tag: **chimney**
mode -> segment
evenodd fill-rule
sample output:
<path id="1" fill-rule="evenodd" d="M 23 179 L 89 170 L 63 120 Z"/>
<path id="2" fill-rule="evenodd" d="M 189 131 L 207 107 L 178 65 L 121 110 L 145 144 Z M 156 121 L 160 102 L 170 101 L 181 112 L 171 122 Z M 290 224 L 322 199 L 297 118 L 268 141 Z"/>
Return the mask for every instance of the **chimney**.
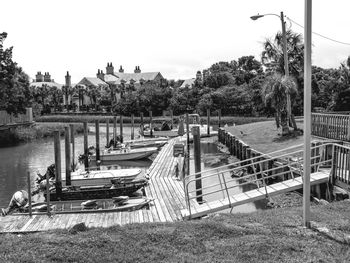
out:
<path id="1" fill-rule="evenodd" d="M 124 69 L 122 68 L 122 64 L 119 69 L 119 73 L 124 73 Z"/>
<path id="2" fill-rule="evenodd" d="M 135 73 L 141 73 L 140 67 L 138 66 L 136 66 L 134 72 Z"/>
<path id="3" fill-rule="evenodd" d="M 112 64 L 113 63 L 107 63 L 106 72 L 106 74 L 114 74 L 114 68 Z"/>
<path id="4" fill-rule="evenodd" d="M 102 79 L 100 80 L 104 81 L 104 77 L 105 73 L 104 75 L 103 70 L 98 70 L 98 72 L 96 76 L 98 77 L 96 78 Z"/>
<path id="5" fill-rule="evenodd" d="M 197 71 L 196 76 L 196 80 L 201 81 L 202 79 L 202 75 L 201 71 Z"/>
<path id="6" fill-rule="evenodd" d="M 49 73 L 50 72 L 45 72 L 44 78 L 44 82 L 51 82 L 51 77 Z"/>
<path id="7" fill-rule="evenodd" d="M 37 73 L 36 78 L 36 82 L 43 82 L 44 77 L 43 76 L 40 71 L 38 72 Z"/>
<path id="8" fill-rule="evenodd" d="M 71 85 L 71 76 L 69 75 L 69 71 L 67 71 L 67 73 L 65 77 L 65 86 L 70 87 Z"/>

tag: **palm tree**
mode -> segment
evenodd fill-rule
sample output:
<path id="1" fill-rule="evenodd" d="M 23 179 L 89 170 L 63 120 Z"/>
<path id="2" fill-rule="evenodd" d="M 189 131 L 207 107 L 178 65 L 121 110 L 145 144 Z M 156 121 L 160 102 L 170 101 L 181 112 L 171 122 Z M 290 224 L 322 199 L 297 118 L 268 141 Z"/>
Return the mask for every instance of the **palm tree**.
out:
<path id="1" fill-rule="evenodd" d="M 289 126 L 287 116 L 287 92 L 291 93 L 291 98 L 296 97 L 294 96 L 297 92 L 297 83 L 293 77 L 287 77 L 282 75 L 278 73 L 275 73 L 267 77 L 262 89 L 263 100 L 267 103 L 271 103 L 274 108 L 276 112 L 276 122 L 277 128 L 282 127 L 282 136 L 289 134 Z"/>
<path id="2" fill-rule="evenodd" d="M 268 38 L 263 44 L 264 50 L 261 55 L 262 64 L 267 67 L 268 71 L 275 72 L 282 74 L 285 74 L 284 64 L 283 43 L 283 36 L 281 32 L 278 32 L 273 40 Z M 289 70 L 289 74 L 295 77 L 299 76 L 303 69 L 304 53 L 304 47 L 302 39 L 302 35 L 289 30 L 286 31 L 287 47 L 288 60 Z"/>

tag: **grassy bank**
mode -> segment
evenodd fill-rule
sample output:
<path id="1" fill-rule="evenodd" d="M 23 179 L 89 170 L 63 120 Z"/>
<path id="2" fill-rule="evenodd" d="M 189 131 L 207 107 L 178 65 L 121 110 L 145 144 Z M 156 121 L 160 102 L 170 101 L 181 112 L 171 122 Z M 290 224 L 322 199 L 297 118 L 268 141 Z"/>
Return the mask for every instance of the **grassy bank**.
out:
<path id="1" fill-rule="evenodd" d="M 242 140 L 252 148 L 261 152 L 266 153 L 279 150 L 285 148 L 304 143 L 303 142 L 303 136 L 295 136 L 293 135 L 284 137 L 280 136 L 281 129 L 277 129 L 276 125 L 274 121 L 268 121 L 264 122 L 259 122 L 251 123 L 237 126 L 231 126 L 224 128 L 239 139 Z M 297 120 L 297 124 L 298 128 L 303 128 L 303 120 Z"/>
<path id="2" fill-rule="evenodd" d="M 75 122 L 73 123 L 80 122 L 95 122 L 97 119 L 101 122 L 113 121 L 113 116 L 99 115 L 75 115 L 69 114 L 71 115 L 47 115 L 35 118 L 37 122 L 61 122 L 66 123 Z M 221 119 L 222 126 L 226 125 L 240 125 L 250 123 L 266 121 L 272 120 L 272 118 L 262 117 L 251 117 L 229 116 L 223 116 Z M 170 121 L 170 117 L 154 116 L 153 121 L 160 123 L 165 120 Z M 218 125 L 218 116 L 211 116 L 211 125 Z M 123 116 L 123 123 L 131 123 L 131 116 Z M 141 121 L 140 116 L 134 116 L 134 123 L 140 123 Z M 207 124 L 207 117 L 202 115 L 201 120 L 203 124 Z M 179 120 L 179 116 L 174 116 L 174 121 L 176 124 Z M 145 122 L 149 122 L 149 117 L 145 115 L 144 120 Z M 119 116 L 116 117 L 119 123 Z"/>
<path id="3" fill-rule="evenodd" d="M 46 138 L 49 137 L 53 137 L 55 130 L 59 130 L 61 135 L 64 135 L 64 130 L 67 124 L 61 123 L 38 123 L 34 125 L 29 127 L 19 127 L 0 133 L 0 146 L 7 146 L 22 142 L 28 142 L 33 140 Z M 74 125 L 76 134 L 83 133 L 83 125 L 81 124 Z"/>
<path id="4" fill-rule="evenodd" d="M 302 217 L 302 211 L 301 207 L 295 208 L 267 210 L 249 214 L 222 214 L 197 221 L 170 223 L 131 224 L 123 227 L 114 227 L 107 229 L 93 229 L 75 234 L 71 234 L 67 231 L 60 231 L 30 234 L 26 235 L 3 235 L 0 240 L 0 262 L 7 262 L 350 262 L 349 248 L 350 234 L 349 220 L 350 206 L 348 200 L 323 206 L 312 206 L 312 220 L 318 223 L 312 223 L 313 229 L 306 229 L 301 227 Z"/>

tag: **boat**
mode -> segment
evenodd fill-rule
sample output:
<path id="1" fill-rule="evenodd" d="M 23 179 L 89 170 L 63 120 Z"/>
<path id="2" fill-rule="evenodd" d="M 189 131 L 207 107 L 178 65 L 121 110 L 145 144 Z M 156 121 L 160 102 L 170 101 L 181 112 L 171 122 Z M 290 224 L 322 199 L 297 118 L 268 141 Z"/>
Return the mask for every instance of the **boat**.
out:
<path id="1" fill-rule="evenodd" d="M 57 214 L 84 213 L 98 213 L 113 212 L 132 211 L 140 209 L 144 207 L 154 200 L 149 198 L 143 197 L 132 197 L 127 199 L 124 203 L 116 203 L 114 198 L 94 200 L 90 200 L 56 201 L 50 202 L 50 212 Z M 32 203 L 32 215 L 47 213 L 48 207 L 46 202 L 41 202 L 37 203 Z M 29 207 L 28 205 L 22 209 L 12 214 L 13 215 L 21 215 L 29 213 Z"/>
<path id="2" fill-rule="evenodd" d="M 100 161 L 112 161 L 133 160 L 137 160 L 149 157 L 150 156 L 158 151 L 158 148 L 154 147 L 147 147 L 145 148 L 141 148 L 133 149 L 125 148 L 114 150 L 108 149 L 103 151 L 100 155 Z M 92 161 L 96 161 L 96 153 L 93 153 L 90 157 Z"/>
<path id="3" fill-rule="evenodd" d="M 102 185 L 86 186 L 69 186 L 62 188 L 62 193 L 60 194 L 57 193 L 55 188 L 50 189 L 50 200 L 54 201 L 63 200 L 82 200 L 99 199 L 103 199 L 115 197 L 120 196 L 131 196 L 137 191 L 147 185 L 147 179 L 134 180 L 129 182 L 114 179 L 114 184 L 110 183 Z M 44 193 L 45 199 L 46 197 L 46 193 Z"/>
<path id="4" fill-rule="evenodd" d="M 99 185 L 106 184 L 110 183 L 112 179 L 118 178 L 127 181 L 131 181 L 135 179 L 143 170 L 135 168 L 133 169 L 122 169 L 100 170 L 94 170 L 86 171 L 78 170 L 71 173 L 71 186 L 84 186 Z M 62 187 L 66 186 L 66 180 L 62 179 Z M 65 178 L 63 175 L 62 178 Z"/>

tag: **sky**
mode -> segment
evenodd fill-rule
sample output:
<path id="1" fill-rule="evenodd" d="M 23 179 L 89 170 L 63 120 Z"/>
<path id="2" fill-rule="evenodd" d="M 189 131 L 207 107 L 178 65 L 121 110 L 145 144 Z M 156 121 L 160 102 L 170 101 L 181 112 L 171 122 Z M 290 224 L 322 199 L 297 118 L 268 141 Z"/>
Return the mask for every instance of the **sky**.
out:
<path id="1" fill-rule="evenodd" d="M 126 72 L 132 72 L 137 64 L 143 72 L 158 71 L 167 79 L 183 79 L 195 77 L 196 71 L 206 69 L 216 62 L 236 60 L 242 56 L 253 55 L 260 61 L 263 40 L 274 36 L 281 28 L 281 22 L 277 16 L 267 16 L 255 21 L 251 20 L 250 16 L 258 14 L 279 14 L 282 10 L 285 15 L 304 26 L 304 0 L 148 0 L 10 0 L 0 0 L 1 11 L 0 20 L 0 32 L 7 32 L 8 36 L 4 43 L 5 47 L 13 46 L 13 58 L 32 79 L 37 72 L 49 72 L 56 82 L 63 84 L 66 71 L 70 72 L 73 83 L 77 83 L 84 77 L 95 77 L 98 69 L 105 69 L 107 62 L 112 62 L 116 71 L 121 64 Z M 350 43 L 349 27 L 350 23 L 350 0 L 313 0 L 312 31 L 340 41 Z M 344 45 L 313 35 L 312 60 L 314 65 L 326 68 L 337 68 L 350 54 L 350 45 Z M 304 29 L 287 21 L 287 28 L 291 27 L 293 31 L 303 34 Z"/>

